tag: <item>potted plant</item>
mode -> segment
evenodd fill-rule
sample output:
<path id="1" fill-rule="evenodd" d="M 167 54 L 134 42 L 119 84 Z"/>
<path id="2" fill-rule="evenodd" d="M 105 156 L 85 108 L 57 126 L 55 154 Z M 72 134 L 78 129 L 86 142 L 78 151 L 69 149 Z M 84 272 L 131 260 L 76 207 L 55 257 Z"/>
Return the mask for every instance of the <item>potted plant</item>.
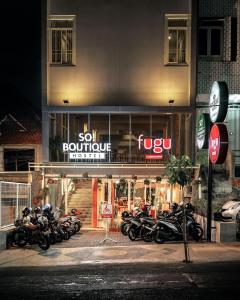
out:
<path id="1" fill-rule="evenodd" d="M 160 183 L 162 180 L 163 179 L 159 176 L 156 176 L 155 179 L 156 183 Z"/>
<path id="2" fill-rule="evenodd" d="M 137 176 L 136 175 L 132 175 L 132 180 L 135 181 L 137 180 Z"/>
<path id="3" fill-rule="evenodd" d="M 88 173 L 89 172 L 84 172 L 82 175 L 83 178 L 89 178 Z"/>
<path id="4" fill-rule="evenodd" d="M 144 185 L 149 185 L 150 184 L 150 180 L 149 179 L 145 179 L 144 181 Z"/>

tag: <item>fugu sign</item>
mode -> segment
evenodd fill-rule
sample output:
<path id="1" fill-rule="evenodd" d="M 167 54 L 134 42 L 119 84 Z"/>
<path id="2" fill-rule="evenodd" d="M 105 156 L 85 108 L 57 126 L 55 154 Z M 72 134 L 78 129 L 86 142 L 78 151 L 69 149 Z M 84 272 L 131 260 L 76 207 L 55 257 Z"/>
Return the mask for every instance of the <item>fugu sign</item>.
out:
<path id="1" fill-rule="evenodd" d="M 111 143 L 98 143 L 93 140 L 93 137 L 91 133 L 79 133 L 79 142 L 77 143 L 63 143 L 63 152 L 67 152 L 69 155 L 69 159 L 105 159 L 107 153 L 111 152 Z"/>
<path id="2" fill-rule="evenodd" d="M 162 159 L 163 157 L 163 151 L 166 150 L 170 150 L 171 148 L 171 139 L 169 138 L 144 138 L 144 136 L 145 135 L 141 134 L 138 139 L 138 144 L 139 150 L 146 149 L 144 150 L 149 150 L 153 152 L 153 154 L 147 154 L 145 155 L 146 159 Z"/>

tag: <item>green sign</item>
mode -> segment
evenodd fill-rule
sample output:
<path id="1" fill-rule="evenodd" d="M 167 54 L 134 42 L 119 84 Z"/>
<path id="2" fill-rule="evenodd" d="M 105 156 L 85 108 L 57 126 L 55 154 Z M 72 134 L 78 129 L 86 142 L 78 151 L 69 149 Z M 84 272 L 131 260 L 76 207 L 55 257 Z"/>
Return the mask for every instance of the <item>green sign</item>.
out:
<path id="1" fill-rule="evenodd" d="M 209 114 L 205 113 L 203 113 L 199 115 L 197 123 L 197 143 L 198 149 L 207 149 L 208 147 L 208 139 L 209 127 L 210 119 Z"/>

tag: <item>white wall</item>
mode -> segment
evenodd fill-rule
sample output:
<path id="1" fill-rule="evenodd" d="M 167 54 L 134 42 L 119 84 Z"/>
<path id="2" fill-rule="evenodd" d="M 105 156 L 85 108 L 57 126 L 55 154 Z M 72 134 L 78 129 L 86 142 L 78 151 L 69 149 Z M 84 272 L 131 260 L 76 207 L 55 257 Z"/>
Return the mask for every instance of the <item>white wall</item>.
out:
<path id="1" fill-rule="evenodd" d="M 117 0 L 107 1 L 100 0 L 96 1 L 77 0 L 50 0 L 50 15 L 76 15 L 76 30 L 77 44 L 76 51 L 77 55 L 76 66 L 50 66 L 49 75 L 48 105 L 63 105 L 62 99 L 68 99 L 71 105 L 77 106 L 86 105 L 149 105 L 164 106 L 169 105 L 169 99 L 175 99 L 174 106 L 188 106 L 190 102 L 190 66 L 164 66 L 165 14 L 190 14 L 190 0 L 181 1 L 175 0 L 168 1 L 129 0 L 121 1 Z"/>

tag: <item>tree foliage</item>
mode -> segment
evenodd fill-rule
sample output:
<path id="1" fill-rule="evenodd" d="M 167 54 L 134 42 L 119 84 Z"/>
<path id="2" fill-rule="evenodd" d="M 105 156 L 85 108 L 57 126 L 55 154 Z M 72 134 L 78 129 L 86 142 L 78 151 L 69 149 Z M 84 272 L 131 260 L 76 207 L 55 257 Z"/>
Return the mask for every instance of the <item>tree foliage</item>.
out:
<path id="1" fill-rule="evenodd" d="M 174 157 L 172 154 L 166 164 L 166 174 L 168 178 L 168 182 L 171 184 L 175 184 L 177 183 L 183 187 L 190 184 L 192 181 L 192 168 L 193 164 L 189 157 L 185 155 L 184 155 L 179 158 Z"/>

